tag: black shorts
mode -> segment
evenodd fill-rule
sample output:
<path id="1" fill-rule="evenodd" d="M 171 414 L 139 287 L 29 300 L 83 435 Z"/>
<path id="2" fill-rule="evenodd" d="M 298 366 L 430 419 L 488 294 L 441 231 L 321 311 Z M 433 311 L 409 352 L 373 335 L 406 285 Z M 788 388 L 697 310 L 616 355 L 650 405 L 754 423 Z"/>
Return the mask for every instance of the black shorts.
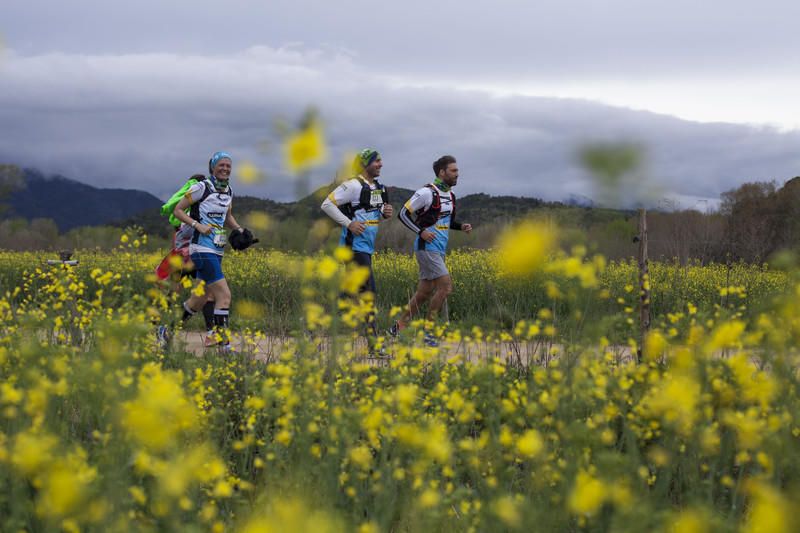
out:
<path id="1" fill-rule="evenodd" d="M 357 264 L 369 268 L 369 277 L 360 288 L 359 292 L 371 291 L 374 295 L 376 292 L 376 286 L 372 266 L 372 255 L 364 252 L 357 252 L 353 251 L 353 261 Z"/>

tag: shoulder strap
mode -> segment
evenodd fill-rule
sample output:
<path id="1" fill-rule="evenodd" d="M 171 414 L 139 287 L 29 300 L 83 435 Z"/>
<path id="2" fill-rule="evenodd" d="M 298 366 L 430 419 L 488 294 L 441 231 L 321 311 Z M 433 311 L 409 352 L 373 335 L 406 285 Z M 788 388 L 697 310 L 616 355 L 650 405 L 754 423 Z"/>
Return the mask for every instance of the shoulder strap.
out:
<path id="1" fill-rule="evenodd" d="M 417 211 L 416 224 L 421 228 L 426 228 L 434 224 L 438 218 L 441 207 L 440 197 L 435 187 L 431 183 L 424 186 L 431 190 L 433 198 L 432 202 L 429 208 Z"/>
<path id="2" fill-rule="evenodd" d="M 203 193 L 198 201 L 193 203 L 190 208 L 190 215 L 194 220 L 199 220 L 200 216 L 200 205 L 211 193 L 211 189 L 207 180 L 202 182 L 204 187 Z"/>
<path id="3" fill-rule="evenodd" d="M 433 199 L 431 207 L 428 209 L 433 210 L 437 210 L 441 209 L 441 202 L 439 193 L 436 187 L 432 184 L 428 184 L 425 186 L 432 191 Z"/>
<path id="4" fill-rule="evenodd" d="M 203 182 L 205 188 L 203 194 L 199 200 L 198 200 L 197 204 L 201 203 L 203 201 L 211 195 L 213 191 L 213 184 L 210 184 L 208 180 L 207 180 Z"/>
<path id="5" fill-rule="evenodd" d="M 388 193 L 388 189 L 381 183 L 376 179 L 375 178 L 375 183 L 377 187 L 381 192 L 381 196 L 383 204 L 384 203 L 389 203 Z"/>

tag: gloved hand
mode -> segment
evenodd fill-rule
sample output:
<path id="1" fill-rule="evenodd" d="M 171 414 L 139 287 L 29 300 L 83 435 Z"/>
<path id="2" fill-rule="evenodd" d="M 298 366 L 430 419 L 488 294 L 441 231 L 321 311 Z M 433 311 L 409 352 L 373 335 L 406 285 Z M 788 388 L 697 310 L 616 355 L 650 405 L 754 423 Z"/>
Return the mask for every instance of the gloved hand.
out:
<path id="1" fill-rule="evenodd" d="M 244 250 L 248 248 L 259 241 L 259 239 L 254 237 L 252 233 L 249 229 L 245 228 L 241 230 L 236 230 L 231 233 L 228 240 L 232 248 L 239 251 Z"/>

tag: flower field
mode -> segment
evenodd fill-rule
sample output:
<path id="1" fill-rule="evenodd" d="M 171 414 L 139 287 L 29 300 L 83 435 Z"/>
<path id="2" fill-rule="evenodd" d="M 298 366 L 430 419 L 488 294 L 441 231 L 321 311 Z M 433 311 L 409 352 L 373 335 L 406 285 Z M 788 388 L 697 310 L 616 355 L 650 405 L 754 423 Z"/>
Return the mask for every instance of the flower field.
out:
<path id="1" fill-rule="evenodd" d="M 394 358 L 381 364 L 366 360 L 351 342 L 368 306 L 357 300 L 339 301 L 363 279 L 363 271 L 342 265 L 346 252 L 304 258 L 270 251 L 229 255 L 223 264 L 234 295 L 233 323 L 251 341 L 278 331 L 295 336 L 276 359 L 265 363 L 247 353 L 193 355 L 177 342 L 164 351 L 154 342 L 154 325 L 169 320 L 182 296 L 155 285 L 150 274 L 160 258 L 128 249 L 113 253 L 77 252 L 78 267 L 45 266 L 41 255 L 0 252 L 0 530 L 6 531 L 730 531 L 797 531 L 793 510 L 800 502 L 800 400 L 798 396 L 799 287 L 791 273 L 744 265 L 650 265 L 653 325 L 644 340 L 638 336 L 638 283 L 635 263 L 609 263 L 580 249 L 558 254 L 545 244 L 535 255 L 502 247 L 498 252 L 456 252 L 447 258 L 456 288 L 449 303 L 450 326 L 437 328 L 443 338 L 473 343 L 501 340 L 509 347 L 549 339 L 555 352 L 544 364 L 523 364 L 509 356 L 474 363 L 454 350 L 425 347 L 414 333 L 384 345 Z M 412 256 L 379 253 L 375 263 L 381 324 L 386 324 L 414 289 L 416 272 Z M 642 349 L 643 361 L 619 360 L 612 349 L 620 344 Z M 330 349 L 318 349 L 324 337 Z"/>

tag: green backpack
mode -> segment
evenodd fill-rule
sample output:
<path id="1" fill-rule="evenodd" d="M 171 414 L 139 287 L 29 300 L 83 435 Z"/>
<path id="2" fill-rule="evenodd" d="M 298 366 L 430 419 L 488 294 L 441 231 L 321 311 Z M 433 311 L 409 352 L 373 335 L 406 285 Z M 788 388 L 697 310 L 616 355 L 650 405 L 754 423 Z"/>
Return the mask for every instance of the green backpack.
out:
<path id="1" fill-rule="evenodd" d="M 205 176 L 199 174 L 195 174 L 177 191 L 169 199 L 161 208 L 161 215 L 169 217 L 169 221 L 172 226 L 176 228 L 180 227 L 182 222 L 175 217 L 174 212 L 175 207 L 185 195 L 190 188 L 195 184 L 205 180 Z"/>

